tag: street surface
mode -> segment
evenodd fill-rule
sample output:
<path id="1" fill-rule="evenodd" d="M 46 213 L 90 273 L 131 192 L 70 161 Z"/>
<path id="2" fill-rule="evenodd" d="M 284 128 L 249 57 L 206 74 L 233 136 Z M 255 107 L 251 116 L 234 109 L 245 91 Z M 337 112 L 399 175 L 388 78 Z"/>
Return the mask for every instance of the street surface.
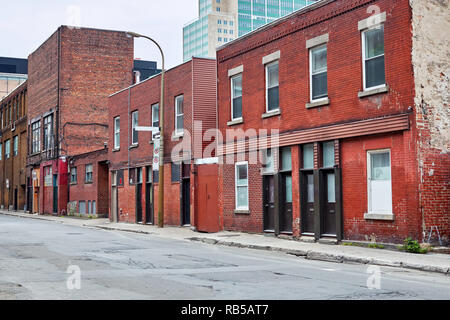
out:
<path id="1" fill-rule="evenodd" d="M 307 260 L 281 253 L 211 245 L 189 241 L 172 240 L 155 236 L 71 226 L 53 222 L 0 215 L 0 299 L 169 299 L 197 299 L 201 300 L 218 299 L 326 299 L 450 299 L 450 277 L 445 275 L 398 268 L 380 267 L 382 277 L 370 280 L 372 273 L 367 273 L 369 265 L 335 263 Z M 379 289 L 368 289 L 368 278 L 371 285 L 379 285 Z"/>

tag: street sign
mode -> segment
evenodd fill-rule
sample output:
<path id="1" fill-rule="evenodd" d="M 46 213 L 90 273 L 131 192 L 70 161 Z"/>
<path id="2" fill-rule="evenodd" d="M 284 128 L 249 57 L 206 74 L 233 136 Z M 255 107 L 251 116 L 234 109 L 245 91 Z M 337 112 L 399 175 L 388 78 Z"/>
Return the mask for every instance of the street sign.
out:
<path id="1" fill-rule="evenodd" d="M 159 171 L 159 166 L 160 158 L 159 160 L 160 144 L 160 140 L 158 136 L 158 139 L 154 139 L 153 142 L 153 148 L 154 146 L 153 153 L 153 171 Z"/>

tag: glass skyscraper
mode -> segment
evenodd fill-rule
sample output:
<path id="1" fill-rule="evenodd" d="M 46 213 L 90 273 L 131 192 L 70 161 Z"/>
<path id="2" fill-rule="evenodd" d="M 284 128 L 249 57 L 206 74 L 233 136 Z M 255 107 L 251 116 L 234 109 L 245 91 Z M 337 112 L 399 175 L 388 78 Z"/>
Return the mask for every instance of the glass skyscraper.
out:
<path id="1" fill-rule="evenodd" d="M 187 61 L 193 56 L 215 58 L 215 48 L 277 19 L 318 1 L 319 0 L 199 0 L 199 17 L 195 20 L 185 25 L 183 29 L 183 60 Z"/>
<path id="2" fill-rule="evenodd" d="M 238 35 L 241 36 L 258 28 L 279 18 L 289 14 L 308 5 L 313 4 L 319 0 L 238 0 Z"/>

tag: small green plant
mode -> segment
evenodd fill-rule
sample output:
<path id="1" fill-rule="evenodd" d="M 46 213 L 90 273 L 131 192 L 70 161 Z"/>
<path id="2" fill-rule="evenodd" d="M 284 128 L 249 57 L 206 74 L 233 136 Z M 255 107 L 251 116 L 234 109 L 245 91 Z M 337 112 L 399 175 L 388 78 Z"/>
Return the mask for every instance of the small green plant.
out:
<path id="1" fill-rule="evenodd" d="M 347 246 L 355 246 L 362 247 L 363 245 L 359 243 L 347 242 L 343 242 L 342 245 Z"/>
<path id="2" fill-rule="evenodd" d="M 368 248 L 383 249 L 384 249 L 384 245 L 375 243 L 370 243 L 369 245 L 368 243 Z"/>
<path id="3" fill-rule="evenodd" d="M 421 248 L 421 247 L 417 240 L 412 240 L 412 238 L 406 238 L 404 241 L 404 245 L 400 249 L 411 253 L 418 253 L 422 254 L 427 253 L 428 250 L 425 248 Z"/>

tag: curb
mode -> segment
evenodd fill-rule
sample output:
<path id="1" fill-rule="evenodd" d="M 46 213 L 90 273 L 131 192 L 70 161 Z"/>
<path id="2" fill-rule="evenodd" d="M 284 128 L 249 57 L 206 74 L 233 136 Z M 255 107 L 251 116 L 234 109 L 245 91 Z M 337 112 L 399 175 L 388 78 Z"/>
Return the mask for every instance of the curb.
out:
<path id="1" fill-rule="evenodd" d="M 280 252 L 311 260 L 331 262 L 336 263 L 359 264 L 368 264 L 391 267 L 403 268 L 416 270 L 443 274 L 449 276 L 450 274 L 450 267 L 444 267 L 425 265 L 414 263 L 399 261 L 393 261 L 374 258 L 364 258 L 352 255 L 334 254 L 311 250 L 290 249 L 279 247 L 265 246 L 261 245 L 245 244 L 237 242 L 224 240 L 219 240 L 194 236 L 194 237 L 183 238 L 186 240 L 200 242 L 212 245 L 220 245 L 233 247 L 278 252 Z M 149 231 L 124 229 L 99 225 L 87 225 L 83 224 L 78 226 L 98 229 L 110 231 L 120 231 L 141 234 L 149 234 L 159 236 L 159 234 Z M 20 218 L 28 218 L 40 220 L 51 221 L 66 224 L 68 223 L 62 220 L 60 221 L 52 219 L 49 219 L 44 216 L 29 215 L 29 216 L 18 215 L 6 212 L 0 212 L 0 215 L 14 216 Z"/>
<path id="2" fill-rule="evenodd" d="M 441 273 L 439 274 L 450 275 L 450 268 L 417 264 L 399 261 L 392 261 L 369 258 L 363 258 L 351 255 L 341 255 L 343 254 L 336 255 L 319 251 L 307 250 L 288 249 L 277 247 L 254 245 L 246 245 L 241 243 L 219 240 L 197 237 L 192 237 L 187 240 L 202 242 L 207 244 L 228 246 L 232 247 L 247 248 L 251 249 L 281 252 L 310 260 L 322 261 L 338 263 L 357 264 L 369 264 L 381 266 L 393 267 L 411 269 L 428 272 Z"/>

